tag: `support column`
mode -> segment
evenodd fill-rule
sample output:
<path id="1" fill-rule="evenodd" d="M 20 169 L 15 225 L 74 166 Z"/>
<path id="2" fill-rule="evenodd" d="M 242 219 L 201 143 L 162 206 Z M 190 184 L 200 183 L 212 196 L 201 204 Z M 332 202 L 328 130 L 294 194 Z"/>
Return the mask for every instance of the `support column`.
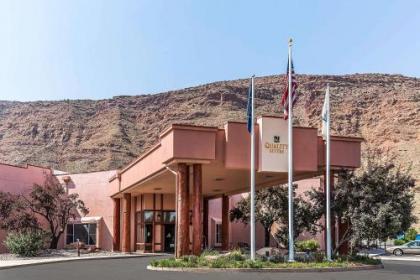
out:
<path id="1" fill-rule="evenodd" d="M 113 210 L 113 251 L 120 251 L 120 199 L 118 198 L 114 198 L 113 201 L 114 206 Z"/>
<path id="2" fill-rule="evenodd" d="M 209 199 L 205 198 L 204 197 L 203 204 L 203 232 L 204 244 L 205 248 L 208 248 L 209 246 L 209 238 L 208 234 L 209 228 L 208 230 L 209 214 Z"/>
<path id="3" fill-rule="evenodd" d="M 202 213 L 202 165 L 200 164 L 194 164 L 193 167 L 193 219 L 192 224 L 193 228 L 192 247 L 192 253 L 198 256 L 201 254 L 203 234 Z"/>
<path id="4" fill-rule="evenodd" d="M 176 258 L 189 254 L 189 173 L 188 166 L 184 163 L 179 163 L 178 166 L 177 176 L 176 197 L 177 202 L 176 205 L 176 247 L 175 254 Z"/>
<path id="5" fill-rule="evenodd" d="M 123 224 L 122 251 L 125 252 L 130 252 L 130 237 L 131 221 L 130 216 L 131 218 L 131 194 L 129 193 L 124 193 L 123 198 Z"/>
<path id="6" fill-rule="evenodd" d="M 222 200 L 222 250 L 229 250 L 229 196 L 223 195 Z"/>

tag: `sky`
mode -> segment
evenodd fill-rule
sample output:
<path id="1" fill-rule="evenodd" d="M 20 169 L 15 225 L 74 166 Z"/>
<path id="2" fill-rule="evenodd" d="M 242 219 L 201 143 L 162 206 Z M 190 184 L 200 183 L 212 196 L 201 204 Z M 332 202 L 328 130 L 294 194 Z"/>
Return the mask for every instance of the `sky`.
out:
<path id="1" fill-rule="evenodd" d="M 120 95 L 150 94 L 193 86 L 216 81 L 246 78 L 254 74 L 258 76 L 282 74 L 286 71 L 288 37 L 294 38 L 293 56 L 296 73 L 310 74 L 386 73 L 420 77 L 420 0 L 361 1 L 327 0 L 288 1 L 206 0 L 155 0 L 145 1 L 45 0 L 0 0 L 0 100 L 15 100 L 22 101 L 76 99 L 100 99 Z"/>

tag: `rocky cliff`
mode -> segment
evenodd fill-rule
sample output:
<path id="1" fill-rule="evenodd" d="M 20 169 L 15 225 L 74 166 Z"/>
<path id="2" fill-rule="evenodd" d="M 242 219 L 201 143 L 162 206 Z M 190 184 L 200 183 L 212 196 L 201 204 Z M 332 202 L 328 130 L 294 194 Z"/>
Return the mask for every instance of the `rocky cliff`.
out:
<path id="1" fill-rule="evenodd" d="M 80 172 L 118 168 L 132 160 L 155 142 L 160 131 L 171 123 L 191 123 L 203 125 L 221 126 L 228 120 L 245 120 L 248 80 L 218 82 L 180 90 L 150 95 L 122 96 L 101 100 L 68 100 L 58 101 L 12 102 L 0 101 L 0 161 L 13 164 L 31 163 L 41 165 L 49 165 L 56 169 L 74 172 Z M 420 79 L 395 75 L 367 74 L 336 76 L 298 75 L 299 97 L 295 110 L 296 124 L 307 126 L 320 127 L 320 116 L 326 83 L 331 84 L 332 134 L 360 136 L 366 138 L 363 148 L 372 147 L 388 150 L 397 155 L 398 160 L 405 166 L 412 165 L 412 173 L 420 179 Z M 256 105 L 258 114 L 280 114 L 279 98 L 284 84 L 284 76 L 269 76 L 256 79 Z"/>

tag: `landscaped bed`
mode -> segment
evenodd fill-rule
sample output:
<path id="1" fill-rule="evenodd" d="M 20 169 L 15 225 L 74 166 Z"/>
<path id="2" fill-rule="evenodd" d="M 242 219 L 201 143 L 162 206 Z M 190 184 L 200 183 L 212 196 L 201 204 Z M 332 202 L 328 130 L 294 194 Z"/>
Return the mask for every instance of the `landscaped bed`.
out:
<path id="1" fill-rule="evenodd" d="M 373 259 L 366 257 L 356 256 L 352 257 L 338 258 L 331 262 L 325 260 L 319 255 L 306 261 L 289 262 L 282 256 L 267 259 L 265 258 L 259 258 L 255 261 L 251 261 L 246 254 L 244 254 L 239 251 L 234 251 L 226 254 L 218 254 L 214 252 L 205 252 L 200 256 L 185 256 L 179 259 L 171 258 L 161 259 L 152 261 L 149 268 L 155 270 L 183 270 L 222 269 L 250 269 L 273 270 L 308 269 L 315 270 L 367 268 L 379 268 L 381 265 L 381 260 Z"/>

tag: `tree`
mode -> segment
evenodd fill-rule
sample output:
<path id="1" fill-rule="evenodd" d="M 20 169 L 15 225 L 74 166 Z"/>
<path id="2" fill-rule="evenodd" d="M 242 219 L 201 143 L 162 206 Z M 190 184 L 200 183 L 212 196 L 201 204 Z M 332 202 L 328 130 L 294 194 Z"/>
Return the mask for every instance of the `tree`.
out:
<path id="1" fill-rule="evenodd" d="M 369 243 L 373 240 L 385 241 L 389 238 L 393 238 L 399 233 L 407 230 L 416 219 L 412 212 L 414 205 L 414 198 L 413 189 L 415 182 L 413 178 L 407 172 L 403 172 L 397 168 L 390 162 L 384 163 L 369 159 L 367 165 L 361 173 L 357 174 L 352 171 L 343 170 L 338 173 L 338 181 L 331 195 L 332 199 L 331 208 L 333 215 L 337 218 L 339 222 L 346 225 L 346 231 L 342 234 L 335 252 L 346 242 L 351 242 L 352 246 L 364 240 Z M 325 193 L 321 190 L 313 190 L 307 193 L 315 203 L 317 213 L 324 213 L 325 209 Z"/>
<path id="2" fill-rule="evenodd" d="M 37 218 L 42 218 L 46 221 L 48 234 L 50 239 L 50 249 L 56 249 L 60 238 L 64 231 L 70 219 L 74 219 L 80 214 L 85 215 L 89 212 L 83 201 L 79 199 L 78 194 L 67 194 L 65 190 L 56 178 L 52 176 L 46 176 L 44 183 L 42 185 L 34 184 L 28 195 L 21 194 L 16 196 L 10 194 L 0 193 L 0 203 L 2 206 L 0 209 L 0 217 L 10 216 L 5 220 L 0 221 L 0 225 L 3 229 L 15 231 L 34 229 L 40 229 L 40 224 Z M 19 219 L 23 216 L 27 220 L 23 226 L 19 227 L 20 222 Z M 3 203 L 7 204 L 3 208 Z"/>
<path id="3" fill-rule="evenodd" d="M 269 241 L 273 223 L 278 226 L 277 232 L 273 236 L 279 244 L 287 246 L 288 242 L 288 205 L 287 194 L 288 196 L 287 186 L 281 185 L 262 189 L 256 192 L 255 198 L 256 202 L 255 212 L 256 216 L 256 221 L 261 223 L 265 230 L 265 246 L 269 246 Z M 318 213 L 311 211 L 312 205 L 309 201 L 305 200 L 302 196 L 299 196 L 294 198 L 294 213 L 295 211 L 294 220 L 294 232 L 296 237 L 305 230 L 315 233 L 319 227 L 317 223 L 320 217 L 313 215 Z M 230 210 L 230 220 L 247 224 L 249 223 L 250 215 L 250 198 L 249 196 L 240 200 L 235 207 Z"/>
<path id="4" fill-rule="evenodd" d="M 34 214 L 27 211 L 26 204 L 19 195 L 15 195 L 10 193 L 0 192 L 0 228 L 5 230 L 12 231 L 16 231 L 25 232 L 40 230 L 39 224 Z"/>

